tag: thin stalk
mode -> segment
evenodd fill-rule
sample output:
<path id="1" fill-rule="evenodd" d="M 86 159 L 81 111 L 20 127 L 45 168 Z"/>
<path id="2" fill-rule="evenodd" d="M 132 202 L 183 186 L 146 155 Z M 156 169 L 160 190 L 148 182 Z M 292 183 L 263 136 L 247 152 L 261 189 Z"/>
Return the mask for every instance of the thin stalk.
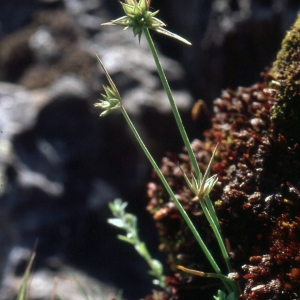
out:
<path id="1" fill-rule="evenodd" d="M 232 272 L 232 268 L 229 261 L 229 256 L 222 238 L 220 233 L 209 211 L 204 201 L 203 200 L 199 200 L 201 207 L 205 215 L 209 222 L 216 237 L 221 251 L 223 256 L 226 263 L 227 268 L 229 273 Z"/>
<path id="2" fill-rule="evenodd" d="M 213 205 L 209 195 L 205 195 L 204 197 L 208 208 L 216 226 L 217 227 L 219 232 L 221 232 L 220 224 L 216 214 L 215 211 L 215 209 Z"/>
<path id="3" fill-rule="evenodd" d="M 124 107 L 122 105 L 121 110 L 123 115 L 136 138 L 147 157 L 153 167 L 158 175 L 167 191 L 177 207 L 182 216 L 192 232 L 195 238 L 199 244 L 207 258 L 211 264 L 214 270 L 217 274 L 221 274 L 220 268 L 218 266 L 205 244 L 196 229 L 186 212 L 183 208 L 181 204 L 173 192 L 164 176 L 153 158 L 136 130 L 133 124 Z"/>
<path id="4" fill-rule="evenodd" d="M 175 119 L 178 127 L 186 148 L 188 152 L 190 159 L 197 176 L 195 177 L 200 178 L 202 178 L 202 176 L 198 163 L 196 159 L 193 151 L 191 147 L 190 142 L 187 135 L 180 116 L 170 88 L 166 77 L 160 62 L 156 49 L 150 34 L 148 28 L 144 27 L 143 30 L 144 33 L 156 64 L 157 68 L 160 78 L 169 100 Z"/>

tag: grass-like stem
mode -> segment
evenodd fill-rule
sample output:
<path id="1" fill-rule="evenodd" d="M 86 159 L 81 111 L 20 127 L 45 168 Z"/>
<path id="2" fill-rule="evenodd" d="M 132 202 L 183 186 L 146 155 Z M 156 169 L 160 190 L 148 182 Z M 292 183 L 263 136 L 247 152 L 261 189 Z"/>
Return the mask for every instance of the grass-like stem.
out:
<path id="1" fill-rule="evenodd" d="M 205 195 L 205 203 L 203 200 L 199 200 L 202 209 L 205 215 L 211 226 L 219 245 L 222 254 L 226 264 L 228 270 L 228 274 L 232 272 L 232 268 L 230 262 L 228 253 L 221 235 L 219 222 L 215 213 L 215 211 L 210 199 L 209 195 Z M 228 281 L 232 288 L 237 294 L 238 296 L 239 290 L 237 284 L 233 281 Z M 218 273 L 218 275 L 220 279 L 222 278 Z"/>
<path id="2" fill-rule="evenodd" d="M 229 260 L 228 252 L 227 251 L 224 243 L 220 233 L 212 217 L 210 212 L 207 207 L 204 201 L 203 200 L 199 200 L 201 207 L 216 237 L 221 251 L 227 267 L 229 273 L 233 271 L 232 270 Z"/>
<path id="3" fill-rule="evenodd" d="M 188 226 L 192 232 L 196 240 L 200 246 L 211 265 L 214 270 L 217 274 L 222 274 L 220 269 L 216 262 L 212 256 L 191 220 L 170 187 L 166 179 L 150 153 L 138 133 L 124 107 L 122 105 L 121 110 L 123 115 L 134 135 L 145 154 L 162 182 L 169 195 L 172 199 Z M 222 281 L 229 293 L 233 291 L 231 286 L 226 281 Z"/>
<path id="4" fill-rule="evenodd" d="M 215 209 L 209 195 L 205 195 L 204 198 L 206 202 L 206 204 L 211 215 L 217 228 L 220 233 L 221 231 L 221 229 L 219 221 L 215 211 Z"/>
<path id="5" fill-rule="evenodd" d="M 196 174 L 197 178 L 202 178 L 202 176 L 198 163 L 196 159 L 189 140 L 187 135 L 183 124 L 177 107 L 172 94 L 171 90 L 164 72 L 159 59 L 155 46 L 148 29 L 144 27 L 143 30 L 155 62 L 162 83 L 169 100 L 175 119 L 178 127 L 186 148 L 188 152 L 192 164 Z"/>

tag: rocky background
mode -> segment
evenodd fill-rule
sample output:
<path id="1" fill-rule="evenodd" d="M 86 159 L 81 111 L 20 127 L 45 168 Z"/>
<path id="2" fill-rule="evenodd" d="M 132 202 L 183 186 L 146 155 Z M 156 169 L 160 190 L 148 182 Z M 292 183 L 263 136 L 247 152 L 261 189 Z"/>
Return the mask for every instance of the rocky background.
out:
<path id="1" fill-rule="evenodd" d="M 128 201 L 130 211 L 139 215 L 141 236 L 150 246 L 150 250 L 158 257 L 156 231 L 150 216 L 146 213 L 146 183 L 152 171 L 120 115 L 116 114 L 100 119 L 99 112 L 93 106 L 106 83 L 104 75 L 92 52 L 97 51 L 120 90 L 125 105 L 150 149 L 158 161 L 166 151 L 178 151 L 182 145 L 145 41 L 139 45 L 131 32 L 125 32 L 116 27 L 103 27 L 99 25 L 124 14 L 117 1 L 103 0 L 45 0 L 41 1 L 1 0 L 0 13 L 0 173 L 1 178 L 0 219 L 0 258 L 1 280 L 0 299 L 13 299 L 31 250 L 37 242 L 37 255 L 31 299 L 49 299 L 54 285 L 53 277 L 59 276 L 57 290 L 67 299 L 82 299 L 76 283 L 64 280 L 75 275 L 83 286 L 89 286 L 92 294 L 99 283 L 104 299 L 108 299 L 119 290 L 124 290 L 124 296 L 130 299 L 138 299 L 151 291 L 151 279 L 147 274 L 147 267 L 131 248 L 116 239 L 117 230 L 106 224 L 109 214 L 106 204 L 118 196 Z M 209 117 L 204 114 L 197 122 L 191 122 L 190 111 L 194 101 L 202 97 L 211 108 L 212 100 L 219 95 L 222 88 L 249 85 L 258 80 L 260 72 L 273 61 L 285 32 L 293 22 L 300 6 L 300 1 L 200 0 L 153 0 L 151 6 L 155 9 L 160 8 L 159 18 L 168 24 L 168 29 L 181 35 L 194 43 L 191 48 L 169 39 L 152 34 L 161 52 L 162 63 L 191 138 L 200 137 L 202 131 L 209 126 Z"/>

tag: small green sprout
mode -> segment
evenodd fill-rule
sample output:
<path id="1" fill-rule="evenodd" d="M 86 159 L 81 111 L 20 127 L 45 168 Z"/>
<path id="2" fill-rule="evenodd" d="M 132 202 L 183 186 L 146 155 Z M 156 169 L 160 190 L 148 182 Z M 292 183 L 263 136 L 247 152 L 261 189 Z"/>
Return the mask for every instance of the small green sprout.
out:
<path id="1" fill-rule="evenodd" d="M 100 115 L 101 116 L 105 116 L 111 113 L 115 110 L 121 107 L 122 103 L 121 101 L 121 97 L 115 85 L 110 76 L 99 57 L 95 52 L 95 54 L 99 62 L 102 67 L 107 78 L 109 82 L 110 86 L 103 86 L 105 93 L 106 94 L 102 94 L 103 99 L 105 100 L 100 100 L 100 103 L 98 103 L 94 104 L 95 107 L 99 107 L 104 110 Z"/>
<path id="2" fill-rule="evenodd" d="M 28 298 L 28 290 L 31 272 L 33 263 L 36 255 L 34 251 L 31 256 L 28 264 L 26 268 L 25 273 L 22 280 L 21 286 L 18 292 L 18 294 L 16 300 L 27 300 Z"/>
<path id="3" fill-rule="evenodd" d="M 122 229 L 126 231 L 126 235 L 118 235 L 119 239 L 128 243 L 132 244 L 137 252 L 144 258 L 150 267 L 149 274 L 156 278 L 152 283 L 166 289 L 165 277 L 163 274 L 163 267 L 161 263 L 157 260 L 152 258 L 149 253 L 145 243 L 140 241 L 138 234 L 137 223 L 137 218 L 135 215 L 131 214 L 125 212 L 125 208 L 127 207 L 127 203 L 122 201 L 121 199 L 115 199 L 114 202 L 109 203 L 109 207 L 111 211 L 115 218 L 108 219 L 108 223 Z"/>
<path id="4" fill-rule="evenodd" d="M 125 0 L 126 3 L 120 2 L 126 15 L 117 19 L 107 23 L 103 23 L 102 25 L 116 25 L 125 26 L 124 30 L 131 28 L 133 29 L 134 36 L 138 35 L 140 41 L 143 29 L 147 28 L 163 34 L 176 39 L 186 44 L 191 45 L 187 40 L 163 28 L 167 25 L 155 17 L 159 11 L 151 12 L 149 10 L 151 0 Z"/>

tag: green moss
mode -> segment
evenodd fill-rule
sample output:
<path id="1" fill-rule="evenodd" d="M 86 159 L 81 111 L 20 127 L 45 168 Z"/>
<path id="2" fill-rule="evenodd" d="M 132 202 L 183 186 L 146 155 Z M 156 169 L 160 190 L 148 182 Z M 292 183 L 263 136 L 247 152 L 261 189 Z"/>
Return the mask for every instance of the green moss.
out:
<path id="1" fill-rule="evenodd" d="M 299 48 L 300 42 L 300 14 L 292 27 L 290 31 L 288 31 L 286 36 L 282 42 L 282 47 L 278 54 L 277 55 L 277 60 L 274 62 L 275 72 L 277 67 L 278 71 L 280 69 L 285 68 L 287 60 L 288 61 L 293 62 L 293 55 L 295 51 Z M 296 64 L 292 64 L 291 67 L 293 68 Z"/>
<path id="2" fill-rule="evenodd" d="M 300 142 L 300 137 L 298 127 L 300 123 L 300 14 L 295 23 L 287 34 L 282 43 L 282 47 L 277 56 L 277 59 L 274 64 L 271 74 L 276 81 L 272 81 L 271 86 L 276 89 L 276 93 L 275 98 L 276 102 L 272 112 L 272 118 L 275 131 L 285 136 L 289 142 Z"/>

